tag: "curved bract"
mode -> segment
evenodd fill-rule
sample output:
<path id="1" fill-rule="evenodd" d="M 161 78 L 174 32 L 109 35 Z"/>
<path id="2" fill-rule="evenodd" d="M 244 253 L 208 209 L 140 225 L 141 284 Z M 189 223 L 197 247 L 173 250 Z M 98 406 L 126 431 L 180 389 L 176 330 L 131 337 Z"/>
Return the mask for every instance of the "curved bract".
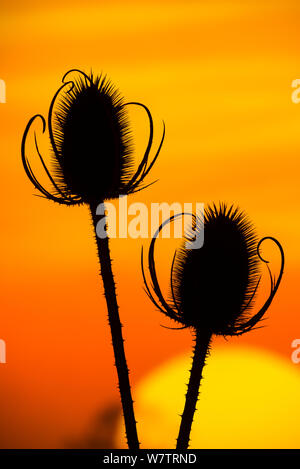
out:
<path id="1" fill-rule="evenodd" d="M 269 307 L 277 291 L 282 277 L 284 265 L 284 253 L 280 244 L 275 238 L 266 237 L 258 242 L 253 226 L 243 212 L 236 208 L 221 203 L 218 207 L 214 205 L 206 209 L 202 220 L 193 215 L 193 222 L 197 229 L 204 229 L 204 243 L 201 249 L 187 249 L 185 245 L 175 252 L 171 268 L 170 279 L 171 300 L 167 300 L 164 296 L 159 285 L 156 270 L 154 250 L 157 237 L 164 225 L 174 220 L 174 216 L 164 222 L 158 229 L 151 242 L 148 255 L 148 265 L 152 285 L 150 287 L 146 279 L 142 258 L 142 271 L 147 295 L 159 310 L 183 326 L 218 335 L 240 335 L 256 327 Z M 260 264 L 269 262 L 261 257 L 260 250 L 261 244 L 268 239 L 275 243 L 279 248 L 281 256 L 281 269 L 276 281 L 269 270 L 271 285 L 271 292 L 263 307 L 255 314 L 250 316 L 260 282 Z"/>
<path id="2" fill-rule="evenodd" d="M 46 132 L 46 122 L 43 116 L 37 115 L 31 118 L 25 130 L 22 141 L 22 160 L 27 176 L 42 196 L 59 203 L 67 205 L 73 205 L 85 203 L 93 204 L 142 190 L 149 185 L 143 185 L 144 180 L 157 159 L 163 143 L 165 134 L 165 126 L 163 126 L 163 134 L 158 148 L 152 160 L 148 161 L 153 142 L 153 121 L 149 109 L 143 104 L 136 102 L 124 103 L 123 99 L 117 90 L 105 76 L 89 76 L 82 72 L 74 69 L 66 73 L 63 78 L 63 84 L 56 92 L 50 104 L 47 121 L 52 153 L 52 171 L 48 169 L 40 152 L 35 131 L 34 135 L 35 149 L 45 171 L 52 189 L 48 190 L 39 182 L 33 171 L 27 156 L 26 147 L 27 138 L 35 120 L 40 119 L 42 123 L 42 132 Z M 135 105 L 144 109 L 148 117 L 150 129 L 147 147 L 144 155 L 136 171 L 134 171 L 131 135 L 126 108 L 130 105 Z M 67 79 L 71 73 L 77 76 L 72 80 Z"/>

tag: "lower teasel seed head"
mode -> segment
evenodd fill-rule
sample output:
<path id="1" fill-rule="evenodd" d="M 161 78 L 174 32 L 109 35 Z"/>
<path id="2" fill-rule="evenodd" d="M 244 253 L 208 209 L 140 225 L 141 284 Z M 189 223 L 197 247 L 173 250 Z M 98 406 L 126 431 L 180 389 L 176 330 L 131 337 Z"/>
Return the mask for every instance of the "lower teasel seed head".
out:
<path id="1" fill-rule="evenodd" d="M 151 300 L 161 312 L 185 327 L 190 327 L 198 331 L 205 331 L 209 334 L 224 335 L 239 335 L 254 328 L 261 319 L 270 305 L 279 286 L 283 274 L 284 258 L 283 250 L 279 242 L 271 237 L 263 238 L 259 242 L 253 226 L 245 214 L 238 208 L 224 204 L 218 206 L 214 204 L 205 209 L 203 220 L 193 216 L 196 231 L 204 229 L 204 245 L 199 249 L 187 249 L 184 244 L 175 255 L 171 271 L 171 298 L 168 302 L 162 294 L 157 277 L 154 255 L 155 241 L 165 222 L 159 227 L 151 243 L 148 255 L 148 264 L 153 290 L 149 286 L 145 275 L 142 257 L 142 269 L 146 292 Z M 269 262 L 262 258 L 259 250 L 262 243 L 267 239 L 272 240 L 279 248 L 282 262 L 279 276 L 276 282 L 270 272 L 271 286 L 271 294 L 259 312 L 250 317 L 260 280 L 260 264 Z M 175 217 L 171 217 L 168 221 L 172 221 Z"/>
<path id="2" fill-rule="evenodd" d="M 182 322 L 197 329 L 209 330 L 215 334 L 223 334 L 246 314 L 252 304 L 248 304 L 254 294 L 259 278 L 259 260 L 256 250 L 258 240 L 253 227 L 243 212 L 232 207 L 228 208 L 224 205 L 214 206 L 206 208 L 204 215 L 204 243 L 202 248 L 189 250 L 182 248 L 178 252 L 174 269 L 174 289 L 175 298 L 181 312 Z"/>

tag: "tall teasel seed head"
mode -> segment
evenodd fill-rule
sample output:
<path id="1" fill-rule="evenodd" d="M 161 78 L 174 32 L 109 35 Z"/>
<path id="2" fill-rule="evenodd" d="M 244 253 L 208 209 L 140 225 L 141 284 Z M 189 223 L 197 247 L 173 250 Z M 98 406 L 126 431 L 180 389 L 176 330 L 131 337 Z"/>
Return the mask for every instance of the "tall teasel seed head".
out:
<path id="1" fill-rule="evenodd" d="M 158 149 L 150 164 L 149 155 L 153 140 L 153 123 L 151 113 L 145 105 L 136 102 L 124 103 L 123 99 L 117 90 L 105 76 L 98 76 L 88 75 L 78 70 L 70 70 L 63 78 L 63 84 L 55 94 L 50 105 L 48 116 L 48 127 L 53 159 L 53 170 L 49 171 L 39 150 L 35 132 L 34 138 L 37 154 L 52 185 L 52 192 L 45 189 L 36 178 L 26 155 L 26 140 L 33 123 L 37 118 L 41 119 L 44 133 L 46 129 L 46 122 L 42 115 L 36 115 L 29 121 L 24 134 L 22 144 L 22 159 L 25 170 L 30 180 L 43 196 L 60 203 L 70 205 L 85 203 L 92 204 L 98 203 L 143 189 L 142 183 L 158 157 L 165 135 L 165 130 Z M 144 156 L 135 172 L 133 165 L 133 149 L 127 113 L 127 105 L 136 105 L 141 107 L 146 111 L 150 126 L 150 132 L 148 144 Z M 76 78 L 72 81 L 66 79 L 72 73 L 77 73 Z"/>
<path id="2" fill-rule="evenodd" d="M 213 205 L 206 208 L 202 220 L 193 215 L 194 229 L 199 230 L 204 229 L 204 243 L 201 249 L 187 249 L 184 244 L 174 255 L 171 271 L 170 282 L 171 298 L 168 302 L 162 294 L 157 278 L 154 254 L 155 241 L 165 222 L 160 226 L 152 240 L 148 254 L 149 270 L 153 288 L 152 292 L 146 279 L 142 260 L 142 270 L 147 294 L 155 305 L 165 314 L 185 327 L 191 327 L 200 331 L 204 330 L 217 335 L 239 335 L 254 328 L 264 315 L 271 303 L 278 288 L 283 273 L 284 255 L 282 248 L 278 241 L 270 237 L 263 238 L 258 242 L 253 226 L 244 213 L 239 209 L 221 204 L 219 206 Z M 269 263 L 260 255 L 260 246 L 265 239 L 271 239 L 279 247 L 282 264 L 277 281 L 270 272 L 271 290 L 269 297 L 260 311 L 251 317 L 250 314 L 255 302 L 255 297 L 260 281 L 260 263 Z M 168 221 L 172 221 L 172 216 Z"/>

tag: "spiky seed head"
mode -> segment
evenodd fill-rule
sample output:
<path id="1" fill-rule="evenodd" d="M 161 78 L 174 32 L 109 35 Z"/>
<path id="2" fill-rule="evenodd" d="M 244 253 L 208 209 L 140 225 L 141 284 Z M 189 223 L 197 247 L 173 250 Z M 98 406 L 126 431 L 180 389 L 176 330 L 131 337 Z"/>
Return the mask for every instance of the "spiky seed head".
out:
<path id="1" fill-rule="evenodd" d="M 33 171 L 28 155 L 27 144 L 29 133 L 35 121 L 41 120 L 44 134 L 47 126 L 44 116 L 38 113 L 29 120 L 23 135 L 21 149 L 23 167 L 30 181 L 43 197 L 58 203 L 71 206 L 86 203 L 93 207 L 108 199 L 116 198 L 121 195 L 128 195 L 144 189 L 155 182 L 144 184 L 145 179 L 159 156 L 165 137 L 165 127 L 163 123 L 163 133 L 158 148 L 151 160 L 150 155 L 153 143 L 154 127 L 150 110 L 143 104 L 139 102 L 124 103 L 119 93 L 104 76 L 95 77 L 73 68 L 65 74 L 62 80 L 63 84 L 54 95 L 49 108 L 48 117 L 48 129 L 54 165 L 54 170 L 48 168 L 40 151 L 35 132 L 34 139 L 36 152 L 50 183 L 50 191 L 41 183 Z M 149 124 L 149 135 L 147 147 L 136 169 L 133 168 L 132 142 L 126 110 L 129 105 L 137 106 L 146 112 Z M 65 81 L 71 74 L 78 73 L 77 79 Z"/>
<path id="2" fill-rule="evenodd" d="M 204 218 L 204 243 L 201 249 L 188 250 L 183 247 L 179 250 L 176 260 L 173 279 L 174 295 L 179 311 L 178 318 L 184 325 L 211 331 L 211 333 L 224 335 L 235 326 L 240 324 L 249 310 L 258 280 L 259 266 L 259 260 L 257 254 L 257 238 L 253 227 L 244 213 L 237 208 L 229 207 L 223 204 L 219 206 L 214 205 L 205 209 Z M 201 229 L 201 221 L 200 224 L 197 229 Z"/>
<path id="3" fill-rule="evenodd" d="M 81 74 L 74 80 L 72 88 L 63 94 L 57 103 L 53 119 L 53 132 L 55 147 L 54 163 L 55 167 L 55 178 L 62 191 L 72 196 L 78 197 L 84 202 L 93 203 L 116 197 L 120 194 L 130 178 L 132 171 L 132 147 L 127 116 L 122 97 L 109 81 L 104 76 L 88 76 Z"/>

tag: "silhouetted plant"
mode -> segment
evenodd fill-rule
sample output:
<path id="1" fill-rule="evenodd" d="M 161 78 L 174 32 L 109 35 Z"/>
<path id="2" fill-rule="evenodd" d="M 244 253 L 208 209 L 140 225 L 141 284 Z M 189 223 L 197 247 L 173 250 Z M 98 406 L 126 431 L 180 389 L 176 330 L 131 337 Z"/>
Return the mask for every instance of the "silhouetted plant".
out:
<path id="1" fill-rule="evenodd" d="M 181 324 L 183 328 L 191 328 L 195 336 L 194 354 L 184 409 L 177 441 L 177 449 L 183 450 L 188 448 L 191 429 L 197 402 L 202 373 L 206 358 L 209 353 L 212 335 L 237 336 L 254 329 L 262 318 L 270 305 L 279 286 L 282 277 L 284 264 L 284 254 L 280 243 L 272 237 L 265 237 L 258 242 L 253 226 L 243 212 L 236 208 L 221 204 L 209 207 L 204 211 L 203 220 L 193 214 L 193 229 L 198 231 L 197 235 L 200 236 L 200 230 L 204 229 L 204 243 L 201 249 L 187 249 L 185 243 L 175 254 L 172 263 L 170 281 L 170 299 L 165 299 L 158 282 L 154 256 L 155 242 L 164 225 L 173 220 L 175 216 L 164 222 L 158 229 L 151 242 L 148 255 L 148 264 L 152 285 L 152 290 L 146 280 L 142 257 L 142 271 L 147 295 L 159 310 L 175 321 Z M 249 313 L 254 305 L 256 293 L 261 279 L 259 272 L 260 262 L 268 263 L 261 255 L 259 250 L 262 242 L 268 239 L 274 241 L 281 252 L 281 269 L 276 281 L 268 267 L 271 283 L 271 292 L 266 302 L 257 313 L 249 318 Z"/>
<path id="2" fill-rule="evenodd" d="M 105 77 L 89 76 L 78 70 L 71 70 L 63 76 L 63 84 L 55 94 L 51 102 L 48 115 L 48 128 L 52 151 L 53 170 L 48 169 L 40 152 L 35 132 L 34 139 L 37 154 L 53 188 L 50 192 L 37 180 L 26 155 L 25 146 L 28 134 L 34 121 L 41 119 L 44 133 L 46 129 L 46 122 L 42 115 L 35 115 L 27 125 L 22 142 L 22 160 L 27 176 L 42 196 L 60 204 L 71 205 L 88 204 L 91 212 L 94 228 L 97 222 L 96 207 L 106 200 L 133 193 L 146 187 L 143 182 L 156 160 L 164 140 L 165 128 L 158 150 L 150 163 L 149 156 L 153 141 L 153 123 L 150 111 L 146 106 L 138 102 L 124 103 L 119 93 Z M 108 238 L 99 238 L 96 234 L 96 239 L 107 305 L 114 352 L 129 448 L 136 450 L 139 446 L 128 372 L 122 336 L 122 327 L 119 316 L 116 292 L 111 263 Z M 136 171 L 134 172 L 131 136 L 126 108 L 130 104 L 140 106 L 146 111 L 149 121 L 150 133 L 146 151 Z M 65 81 L 71 72 L 79 74 L 75 80 Z"/>

